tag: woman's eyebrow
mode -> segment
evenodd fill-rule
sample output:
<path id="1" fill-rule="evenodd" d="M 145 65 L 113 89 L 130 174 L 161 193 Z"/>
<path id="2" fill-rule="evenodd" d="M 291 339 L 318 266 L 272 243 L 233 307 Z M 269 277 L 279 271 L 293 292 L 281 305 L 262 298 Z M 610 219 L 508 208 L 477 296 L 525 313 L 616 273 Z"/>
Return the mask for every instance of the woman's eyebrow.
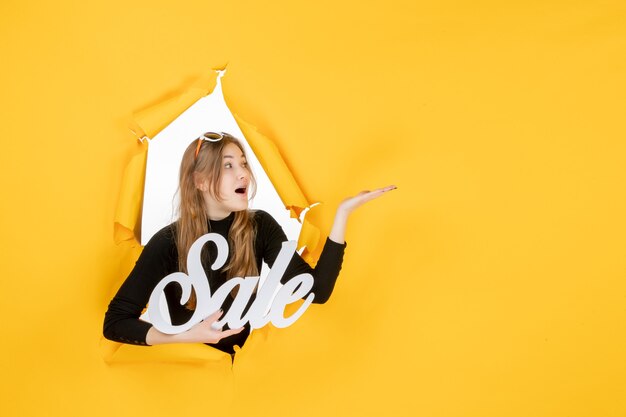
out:
<path id="1" fill-rule="evenodd" d="M 233 159 L 235 157 L 231 155 L 225 155 L 224 154 L 223 159 L 229 158 Z M 244 155 L 242 154 L 241 153 L 240 158 L 244 158 L 245 159 Z"/>

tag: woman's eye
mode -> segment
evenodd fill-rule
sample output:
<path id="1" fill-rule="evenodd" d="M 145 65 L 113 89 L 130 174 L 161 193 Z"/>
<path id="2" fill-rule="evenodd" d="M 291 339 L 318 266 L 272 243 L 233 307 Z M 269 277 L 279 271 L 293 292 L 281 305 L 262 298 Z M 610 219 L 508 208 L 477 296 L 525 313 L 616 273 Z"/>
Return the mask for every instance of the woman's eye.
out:
<path id="1" fill-rule="evenodd" d="M 231 163 L 227 163 L 223 166 L 226 168 L 231 168 L 232 166 L 232 164 Z"/>
<path id="2" fill-rule="evenodd" d="M 244 162 L 242 165 L 242 166 L 247 168 L 248 166 L 247 162 Z"/>

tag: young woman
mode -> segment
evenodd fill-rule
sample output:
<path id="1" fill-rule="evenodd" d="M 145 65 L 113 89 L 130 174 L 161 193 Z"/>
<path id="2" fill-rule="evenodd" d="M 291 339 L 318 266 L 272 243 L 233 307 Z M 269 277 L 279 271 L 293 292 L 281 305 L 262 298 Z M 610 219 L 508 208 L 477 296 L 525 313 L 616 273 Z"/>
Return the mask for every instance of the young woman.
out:
<path id="1" fill-rule="evenodd" d="M 183 333 L 171 335 L 160 332 L 149 323 L 138 319 L 157 283 L 166 276 L 177 271 L 186 272 L 186 260 L 191 244 L 205 233 L 218 233 L 227 239 L 231 251 L 224 267 L 214 272 L 209 266 L 216 255 L 214 244 L 203 247 L 202 259 L 211 288 L 217 288 L 233 277 L 258 276 L 263 260 L 271 267 L 281 249 L 281 243 L 287 239 L 280 225 L 267 213 L 261 210 L 248 210 L 249 196 L 253 195 L 255 183 L 241 144 L 229 134 L 208 132 L 192 142 L 184 153 L 180 170 L 180 218 L 154 235 L 143 250 L 134 268 L 109 305 L 104 322 L 104 336 L 110 340 L 137 345 L 153 345 L 167 343 L 204 343 L 233 355 L 235 345 L 243 346 L 250 332 L 249 323 L 241 328 L 216 330 L 212 326 L 233 303 L 235 292 L 227 297 L 222 309 Z M 283 283 L 301 273 L 310 273 L 314 279 L 314 303 L 323 303 L 330 297 L 341 267 L 345 246 L 344 237 L 348 216 L 355 208 L 397 187 L 391 186 L 371 191 L 364 191 L 353 197 L 345 199 L 338 207 L 332 228 L 316 267 L 312 268 L 295 252 L 283 277 Z M 177 284 L 169 284 L 164 291 L 173 325 L 185 324 L 194 312 L 195 298 L 193 293 L 186 305 L 180 305 L 181 289 Z"/>

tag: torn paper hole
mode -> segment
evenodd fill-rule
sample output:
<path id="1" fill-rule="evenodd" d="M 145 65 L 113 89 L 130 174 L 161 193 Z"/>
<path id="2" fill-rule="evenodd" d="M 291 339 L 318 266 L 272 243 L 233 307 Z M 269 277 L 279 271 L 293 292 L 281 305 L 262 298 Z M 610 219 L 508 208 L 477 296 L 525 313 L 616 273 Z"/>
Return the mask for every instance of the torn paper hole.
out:
<path id="1" fill-rule="evenodd" d="M 227 132 L 239 139 L 244 147 L 248 163 L 255 176 L 257 183 L 257 192 L 249 207 L 253 209 L 261 209 L 270 213 L 281 225 L 288 239 L 297 241 L 302 227 L 297 218 L 293 218 L 283 202 L 265 170 L 258 159 L 225 102 L 222 91 L 221 80 L 225 70 L 218 71 L 217 84 L 212 93 L 198 100 L 150 140 L 148 146 L 143 203 L 141 234 L 141 244 L 145 245 L 156 232 L 177 219 L 179 169 L 182 156 L 186 147 L 206 131 Z M 260 275 L 260 285 L 263 284 L 268 272 L 268 267 L 264 263 Z M 166 303 L 163 298 L 160 304 L 162 309 L 166 309 Z M 149 317 L 145 315 L 141 318 L 149 321 Z"/>
<path id="2" fill-rule="evenodd" d="M 250 208 L 266 210 L 281 224 L 289 240 L 298 240 L 301 224 L 290 216 L 290 211 L 286 209 L 263 167 L 260 163 L 226 104 L 222 95 L 221 81 L 224 71 L 220 71 L 216 86 L 212 93 L 200 99 L 149 141 L 142 215 L 141 244 L 145 245 L 157 231 L 176 220 L 175 208 L 179 205 L 176 192 L 178 185 L 178 171 L 184 150 L 189 144 L 206 131 L 227 132 L 240 139 L 247 155 L 249 164 L 257 180 L 257 192 L 255 198 L 251 201 Z"/>

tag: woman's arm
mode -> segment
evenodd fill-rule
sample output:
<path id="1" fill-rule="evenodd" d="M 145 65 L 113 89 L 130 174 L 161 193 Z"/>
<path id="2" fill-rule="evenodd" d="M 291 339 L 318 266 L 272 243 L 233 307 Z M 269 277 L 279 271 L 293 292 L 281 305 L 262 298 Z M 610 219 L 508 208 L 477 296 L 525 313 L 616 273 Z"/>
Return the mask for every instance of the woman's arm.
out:
<path id="1" fill-rule="evenodd" d="M 356 208 L 388 191 L 395 189 L 395 185 L 372 191 L 364 191 L 353 197 L 347 198 L 339 205 L 332 228 L 316 266 L 313 268 L 296 253 L 293 256 L 281 281 L 283 284 L 292 277 L 305 273 L 311 274 L 315 280 L 311 292 L 315 293 L 314 303 L 322 304 L 326 302 L 332 293 L 342 265 L 344 252 L 346 247 L 345 238 L 345 233 L 348 217 Z M 281 248 L 282 243 L 287 239 L 280 225 L 267 213 L 259 211 L 260 223 L 261 254 L 271 268 Z"/>
<path id="2" fill-rule="evenodd" d="M 369 201 L 370 201 L 383 195 L 383 193 L 396 189 L 397 187 L 393 185 L 371 191 L 363 191 L 353 197 L 346 198 L 338 207 L 335 217 L 334 222 L 329 235 L 330 239 L 337 243 L 343 244 L 345 240 L 345 232 L 349 215 L 357 208 Z"/>
<path id="3" fill-rule="evenodd" d="M 215 313 L 185 332 L 174 335 L 165 334 L 157 330 L 149 323 L 139 319 L 142 311 L 145 307 L 152 291 L 160 280 L 169 274 L 178 270 L 177 253 L 175 249 L 171 227 L 167 227 L 156 233 L 143 250 L 135 266 L 110 303 L 106 313 L 103 328 L 103 333 L 106 338 L 118 342 L 137 345 L 149 345 L 169 343 L 189 343 L 193 342 L 210 343 L 216 343 L 223 338 L 241 332 L 244 328 L 224 331 L 212 329 L 212 324 L 219 319 L 220 312 Z"/>
<path id="4" fill-rule="evenodd" d="M 176 253 L 172 253 L 172 235 L 171 228 L 167 227 L 156 233 L 145 246 L 136 263 L 129 275 L 120 287 L 108 306 L 103 325 L 103 334 L 107 339 L 118 342 L 139 345 L 146 345 L 146 334 L 152 326 L 150 323 L 140 320 L 139 318 L 147 303 L 153 289 L 162 278 L 174 271 L 177 263 Z"/>
<path id="5" fill-rule="evenodd" d="M 245 328 L 231 329 L 223 331 L 212 328 L 211 325 L 219 319 L 224 311 L 219 310 L 208 317 L 203 321 L 194 326 L 190 329 L 182 333 L 170 335 L 162 333 L 152 326 L 146 336 L 146 343 L 149 345 L 154 345 L 172 343 L 206 343 L 217 344 L 221 339 L 239 333 Z"/>

